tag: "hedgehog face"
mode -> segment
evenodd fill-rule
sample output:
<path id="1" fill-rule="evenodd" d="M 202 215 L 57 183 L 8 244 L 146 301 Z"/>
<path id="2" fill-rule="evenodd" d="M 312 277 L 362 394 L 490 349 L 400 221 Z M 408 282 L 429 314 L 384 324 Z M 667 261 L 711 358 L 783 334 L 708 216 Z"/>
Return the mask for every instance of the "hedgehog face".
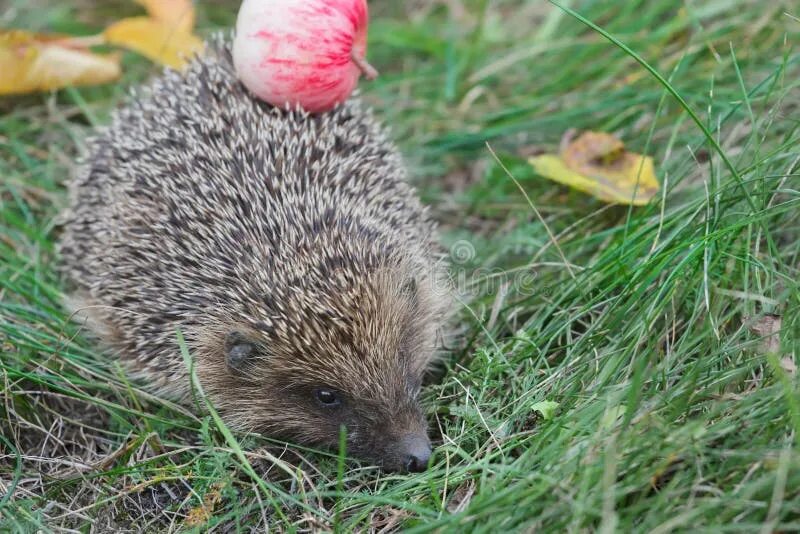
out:
<path id="1" fill-rule="evenodd" d="M 289 290 L 280 301 L 294 311 L 282 317 L 271 312 L 268 326 L 262 319 L 262 328 L 236 328 L 226 333 L 222 349 L 225 366 L 224 372 L 218 365 L 214 384 L 221 384 L 218 372 L 228 373 L 227 387 L 213 393 L 214 400 L 233 425 L 271 436 L 281 436 L 302 442 L 337 448 L 342 427 L 347 433 L 347 453 L 375 463 L 388 470 L 420 471 L 426 468 L 430 452 L 426 422 L 418 402 L 423 377 L 434 355 L 440 309 L 433 281 L 409 268 L 377 270 L 354 284 L 330 284 L 326 291 L 314 293 L 309 285 L 294 293 L 300 299 L 293 299 Z M 241 406 L 235 399 L 253 400 L 248 406 Z M 303 318 L 296 324 L 289 317 Z"/>

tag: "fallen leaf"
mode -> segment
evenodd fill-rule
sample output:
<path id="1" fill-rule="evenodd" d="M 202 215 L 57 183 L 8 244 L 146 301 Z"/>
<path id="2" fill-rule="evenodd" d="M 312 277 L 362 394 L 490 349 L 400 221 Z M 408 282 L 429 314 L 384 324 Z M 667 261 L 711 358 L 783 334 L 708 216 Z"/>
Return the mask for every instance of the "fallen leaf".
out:
<path id="1" fill-rule="evenodd" d="M 452 514 L 456 514 L 464 511 L 470 503 L 475 491 L 475 483 L 472 479 L 457 487 L 446 506 L 447 511 Z"/>
<path id="2" fill-rule="evenodd" d="M 617 162 L 624 153 L 624 145 L 620 139 L 606 133 L 589 131 L 585 132 L 575 139 L 575 130 L 566 131 L 561 143 L 560 154 L 567 165 L 579 172 L 591 172 L 594 166 L 610 166 Z"/>
<path id="3" fill-rule="evenodd" d="M 207 493 L 204 495 L 202 504 L 190 510 L 184 522 L 188 527 L 195 527 L 206 524 L 212 516 L 217 506 L 222 499 L 221 491 L 224 487 L 224 484 L 219 482 L 211 485 Z"/>
<path id="4" fill-rule="evenodd" d="M 559 404 L 553 401 L 541 401 L 534 404 L 530 407 L 530 410 L 539 412 L 544 420 L 548 420 L 552 419 Z"/>
<path id="5" fill-rule="evenodd" d="M 756 319 L 750 326 L 750 332 L 761 337 L 760 348 L 760 352 L 767 353 L 778 354 L 780 351 L 780 334 L 782 322 L 781 316 L 772 314 L 767 314 Z"/>
<path id="6" fill-rule="evenodd" d="M 597 132 L 585 132 L 575 140 L 563 142 L 560 154 L 546 154 L 534 157 L 528 160 L 535 170 L 544 177 L 590 194 L 606 202 L 623 204 L 644 205 L 657 193 L 659 186 L 655 173 L 654 163 L 651 157 L 625 151 L 623 142 L 609 134 Z"/>
<path id="7" fill-rule="evenodd" d="M 650 477 L 650 485 L 653 490 L 658 491 L 662 489 L 673 479 L 675 474 L 679 472 L 681 467 L 684 465 L 684 460 L 675 453 L 671 453 L 661 465 L 657 465 L 655 473 Z"/>
<path id="8" fill-rule="evenodd" d="M 180 68 L 194 55 L 202 50 L 203 44 L 199 38 L 189 32 L 179 31 L 158 20 L 148 17 L 133 17 L 120 20 L 107 28 L 103 33 L 106 40 L 109 44 L 121 46 L 139 53 L 152 60 L 174 68 Z"/>
<path id="9" fill-rule="evenodd" d="M 397 531 L 399 526 L 412 515 L 409 511 L 394 507 L 388 506 L 375 509 L 370 515 L 368 523 L 371 531 L 378 532 L 392 532 Z M 330 531 L 330 524 L 321 524 L 319 518 L 312 515 L 306 517 L 305 523 L 309 526 L 314 527 L 309 530 L 320 532 Z"/>
<path id="10" fill-rule="evenodd" d="M 18 30 L 0 31 L 0 95 L 17 94 L 45 91 L 74 86 L 106 83 L 119 77 L 121 73 L 118 56 L 113 54 L 95 54 L 84 47 L 72 45 L 69 38 L 63 36 L 34 34 Z"/>
<path id="11" fill-rule="evenodd" d="M 150 17 L 163 23 L 167 26 L 183 33 L 191 33 L 194 27 L 195 19 L 195 14 L 194 7 L 191 0 L 134 0 L 145 8 Z"/>

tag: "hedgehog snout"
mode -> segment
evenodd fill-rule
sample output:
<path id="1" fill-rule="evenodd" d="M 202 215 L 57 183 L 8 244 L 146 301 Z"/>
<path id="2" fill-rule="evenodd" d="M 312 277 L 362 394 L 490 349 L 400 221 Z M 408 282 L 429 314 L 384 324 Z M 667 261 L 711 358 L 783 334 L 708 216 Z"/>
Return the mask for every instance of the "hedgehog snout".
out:
<path id="1" fill-rule="evenodd" d="M 402 470 L 408 472 L 421 472 L 427 469 L 428 462 L 431 455 L 431 447 L 430 442 L 426 434 L 410 434 L 403 437 L 398 441 L 397 452 Z"/>
<path id="2" fill-rule="evenodd" d="M 432 453 L 431 444 L 425 431 L 417 431 L 403 434 L 398 437 L 390 437 L 384 445 L 381 458 L 377 459 L 383 470 L 393 472 L 412 473 L 425 471 Z"/>
<path id="3" fill-rule="evenodd" d="M 396 414 L 394 418 L 387 418 L 392 421 L 391 428 L 378 434 L 383 434 L 382 453 L 379 461 L 385 471 L 405 472 L 421 472 L 427 469 L 428 463 L 432 453 L 431 444 L 427 434 L 427 424 L 420 408 L 416 406 L 401 415 Z"/>

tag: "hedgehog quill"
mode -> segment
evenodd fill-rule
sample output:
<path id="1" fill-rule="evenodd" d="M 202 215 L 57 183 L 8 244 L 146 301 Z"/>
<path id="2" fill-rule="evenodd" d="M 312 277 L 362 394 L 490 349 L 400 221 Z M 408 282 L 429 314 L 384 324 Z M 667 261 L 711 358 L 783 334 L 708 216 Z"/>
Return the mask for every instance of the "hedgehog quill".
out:
<path id="1" fill-rule="evenodd" d="M 322 115 L 275 108 L 251 96 L 235 76 L 229 43 L 214 43 L 182 73 L 169 71 L 146 87 L 93 138 L 70 186 L 70 200 L 59 250 L 70 291 L 67 304 L 108 349 L 151 389 L 179 400 L 190 398 L 190 384 L 174 332 L 183 332 L 203 388 L 231 428 L 336 448 L 342 424 L 347 429 L 347 452 L 391 470 L 419 471 L 426 468 L 431 451 L 426 421 L 418 402 L 422 379 L 436 355 L 436 341 L 450 302 L 445 265 L 437 243 L 436 227 L 407 180 L 401 158 L 382 127 L 356 97 Z"/>

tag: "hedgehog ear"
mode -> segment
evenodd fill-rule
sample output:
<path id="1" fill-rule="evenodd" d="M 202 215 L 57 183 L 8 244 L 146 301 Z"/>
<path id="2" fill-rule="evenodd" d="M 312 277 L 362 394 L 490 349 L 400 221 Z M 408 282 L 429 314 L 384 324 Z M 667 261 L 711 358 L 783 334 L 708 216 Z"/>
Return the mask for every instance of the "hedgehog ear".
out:
<path id="1" fill-rule="evenodd" d="M 226 364 L 230 370 L 237 371 L 241 371 L 251 357 L 256 351 L 256 347 L 255 343 L 242 333 L 237 331 L 233 331 L 226 336 L 225 343 Z"/>

